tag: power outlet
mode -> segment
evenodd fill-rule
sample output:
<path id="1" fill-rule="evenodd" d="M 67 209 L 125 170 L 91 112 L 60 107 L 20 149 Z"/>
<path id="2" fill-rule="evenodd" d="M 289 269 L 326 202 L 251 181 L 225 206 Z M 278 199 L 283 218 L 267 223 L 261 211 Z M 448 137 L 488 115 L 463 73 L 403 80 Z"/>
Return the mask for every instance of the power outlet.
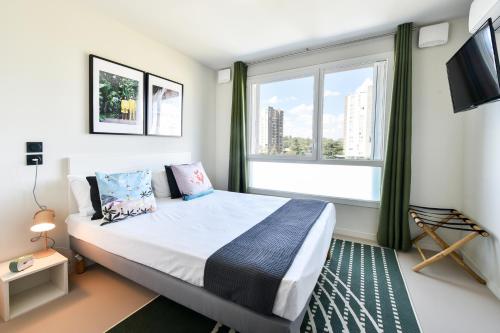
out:
<path id="1" fill-rule="evenodd" d="M 43 151 L 43 143 L 41 142 L 26 142 L 26 152 L 29 153 L 42 153 Z"/>
<path id="2" fill-rule="evenodd" d="M 32 154 L 30 155 L 26 155 L 26 162 L 28 166 L 33 165 L 42 165 L 43 163 L 43 155 L 41 154 Z"/>

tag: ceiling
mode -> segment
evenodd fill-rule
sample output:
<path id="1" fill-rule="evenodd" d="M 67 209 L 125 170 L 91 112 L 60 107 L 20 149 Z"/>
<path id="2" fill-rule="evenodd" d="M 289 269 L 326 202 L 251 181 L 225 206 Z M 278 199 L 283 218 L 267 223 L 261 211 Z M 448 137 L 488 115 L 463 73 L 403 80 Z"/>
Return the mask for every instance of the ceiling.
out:
<path id="1" fill-rule="evenodd" d="M 172 47 L 214 69 L 222 68 L 237 60 L 251 61 L 303 48 L 320 46 L 340 40 L 390 31 L 398 24 L 410 21 L 420 25 L 467 15 L 471 0 L 295 0 L 123 0 L 85 0 L 86 4 L 92 3 L 98 10 L 128 26 Z"/>

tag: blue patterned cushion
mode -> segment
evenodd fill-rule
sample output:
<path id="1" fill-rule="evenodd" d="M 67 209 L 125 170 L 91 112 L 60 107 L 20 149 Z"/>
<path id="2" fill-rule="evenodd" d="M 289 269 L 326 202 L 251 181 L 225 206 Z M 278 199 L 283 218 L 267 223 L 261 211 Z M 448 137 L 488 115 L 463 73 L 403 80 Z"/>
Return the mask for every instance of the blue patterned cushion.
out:
<path id="1" fill-rule="evenodd" d="M 110 174 L 100 173 L 96 173 L 96 177 L 98 184 L 102 208 L 103 218 L 104 222 L 101 225 L 119 221 L 129 217 L 151 212 L 156 211 L 156 204 L 151 185 L 152 172 L 148 170 L 134 172 Z"/>

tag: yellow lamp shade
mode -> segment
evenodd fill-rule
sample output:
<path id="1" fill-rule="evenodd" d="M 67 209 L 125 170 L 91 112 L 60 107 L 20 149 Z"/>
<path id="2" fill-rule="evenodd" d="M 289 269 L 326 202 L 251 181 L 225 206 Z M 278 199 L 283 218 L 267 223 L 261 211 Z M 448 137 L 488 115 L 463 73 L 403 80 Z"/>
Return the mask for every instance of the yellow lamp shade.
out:
<path id="1" fill-rule="evenodd" d="M 30 229 L 31 231 L 36 232 L 46 232 L 55 228 L 54 220 L 55 218 L 55 214 L 54 210 L 48 209 L 42 209 L 35 213 L 35 214 L 33 218 L 33 225 Z"/>

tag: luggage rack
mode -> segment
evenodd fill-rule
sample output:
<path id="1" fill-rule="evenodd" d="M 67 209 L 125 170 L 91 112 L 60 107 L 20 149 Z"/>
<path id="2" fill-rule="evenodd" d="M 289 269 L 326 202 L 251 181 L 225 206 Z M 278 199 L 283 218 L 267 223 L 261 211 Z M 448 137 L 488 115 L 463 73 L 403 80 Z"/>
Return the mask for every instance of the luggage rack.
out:
<path id="1" fill-rule="evenodd" d="M 465 263 L 461 255 L 456 251 L 477 236 L 487 237 L 490 235 L 483 228 L 458 210 L 446 208 L 438 208 L 410 205 L 409 212 L 410 215 L 417 225 L 423 232 L 413 239 L 412 242 L 419 252 L 423 260 L 422 262 L 414 266 L 413 269 L 416 273 L 425 267 L 434 263 L 448 256 L 449 256 L 462 268 L 481 284 L 487 283 Z M 429 235 L 443 250 L 428 258 L 427 258 L 418 244 L 418 242 Z M 450 245 L 439 236 L 436 231 L 441 228 L 461 231 L 467 233 L 464 237 Z"/>

